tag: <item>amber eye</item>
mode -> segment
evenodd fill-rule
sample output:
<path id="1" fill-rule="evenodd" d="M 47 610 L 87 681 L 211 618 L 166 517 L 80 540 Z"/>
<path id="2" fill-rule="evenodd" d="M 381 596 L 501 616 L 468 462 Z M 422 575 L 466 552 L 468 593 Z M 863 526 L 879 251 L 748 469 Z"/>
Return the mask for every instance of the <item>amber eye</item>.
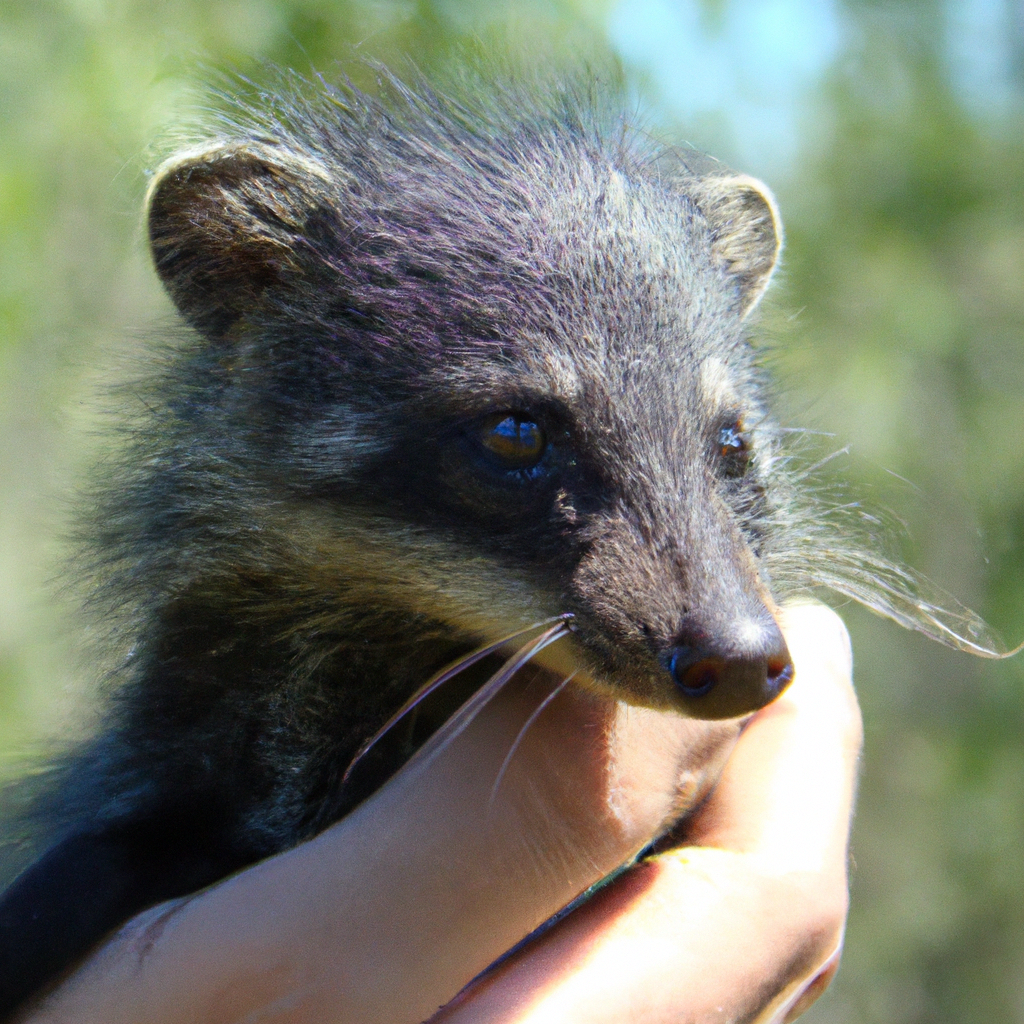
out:
<path id="1" fill-rule="evenodd" d="M 717 453 L 723 469 L 724 475 L 731 478 L 742 477 L 747 471 L 751 457 L 749 437 L 744 433 L 741 422 L 737 421 L 722 427 L 719 431 L 717 439 Z"/>
<path id="2" fill-rule="evenodd" d="M 487 417 L 481 424 L 479 435 L 481 443 L 510 469 L 530 469 L 540 461 L 547 447 L 547 440 L 543 431 L 538 424 L 516 413 L 504 412 Z"/>

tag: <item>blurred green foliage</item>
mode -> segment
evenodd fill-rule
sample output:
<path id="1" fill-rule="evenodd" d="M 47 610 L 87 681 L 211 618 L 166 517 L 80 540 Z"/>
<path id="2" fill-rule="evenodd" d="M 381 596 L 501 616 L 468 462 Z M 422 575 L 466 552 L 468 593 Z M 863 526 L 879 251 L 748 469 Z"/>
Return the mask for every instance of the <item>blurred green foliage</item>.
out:
<path id="1" fill-rule="evenodd" d="M 867 501 L 890 507 L 907 523 L 906 559 L 980 611 L 1012 641 L 1024 638 L 1024 121 L 1020 100 L 980 107 L 955 86 L 946 51 L 954 5 L 931 0 L 848 0 L 840 6 L 844 44 L 800 112 L 799 157 L 773 182 L 789 227 L 785 270 L 763 316 L 789 423 L 826 432 L 822 450 L 851 448 L 829 468 Z M 427 69 L 458 59 L 460 47 L 508 30 L 519 45 L 613 52 L 606 28 L 614 0 L 520 1 L 500 7 L 470 0 L 214 0 L 167 3 L 120 0 L 6 0 L 0 14 L 0 750 L 14 758 L 45 736 L 78 726 L 83 704 L 76 696 L 89 677 L 48 580 L 59 560 L 64 493 L 95 452 L 95 394 L 168 307 L 147 266 L 138 215 L 155 138 L 191 107 L 192 85 L 227 67 L 260 80 L 267 60 L 305 72 L 325 70 L 351 49 L 392 61 L 408 54 Z M 850 608 L 868 742 L 854 845 L 853 907 L 843 971 L 807 1020 L 888 1024 L 1024 1020 L 1024 659 L 994 664 L 955 654 Z M 720 24 L 730 0 L 704 4 L 709 27 Z M 651 88 L 642 65 L 630 72 Z"/>

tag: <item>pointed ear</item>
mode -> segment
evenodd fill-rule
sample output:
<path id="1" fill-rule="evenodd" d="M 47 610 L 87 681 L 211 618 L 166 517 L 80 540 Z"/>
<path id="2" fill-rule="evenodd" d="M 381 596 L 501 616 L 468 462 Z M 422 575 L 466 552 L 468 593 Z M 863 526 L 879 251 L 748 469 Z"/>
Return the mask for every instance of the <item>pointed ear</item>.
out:
<path id="1" fill-rule="evenodd" d="M 233 144 L 185 152 L 164 164 L 157 172 L 147 197 L 148 234 L 154 262 L 164 285 L 185 319 L 207 336 L 221 336 L 270 289 L 299 275 L 314 247 L 311 235 L 323 233 L 324 212 L 332 209 L 328 199 L 329 178 L 322 167 L 269 144 Z"/>
<path id="2" fill-rule="evenodd" d="M 756 305 L 767 288 L 782 248 L 782 228 L 777 205 L 771 193 L 763 183 L 751 177 L 738 175 L 705 178 L 699 183 L 695 197 L 711 226 L 713 254 L 721 261 L 737 282 L 742 316 L 746 316 Z"/>

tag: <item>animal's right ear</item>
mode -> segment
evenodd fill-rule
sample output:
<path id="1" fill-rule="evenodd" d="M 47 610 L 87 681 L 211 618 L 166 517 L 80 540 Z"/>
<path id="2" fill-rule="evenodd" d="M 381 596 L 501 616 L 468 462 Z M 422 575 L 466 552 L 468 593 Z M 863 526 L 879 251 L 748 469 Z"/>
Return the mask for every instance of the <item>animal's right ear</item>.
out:
<path id="1" fill-rule="evenodd" d="M 744 175 L 710 175 L 701 181 L 695 191 L 695 198 L 706 216 L 712 232 L 712 251 L 736 283 L 741 315 L 746 316 L 757 304 L 767 288 L 777 263 L 782 246 L 782 227 L 777 205 L 769 189 L 757 179 Z"/>
<path id="2" fill-rule="evenodd" d="M 325 213 L 330 217 L 329 179 L 324 169 L 308 160 L 299 159 L 272 145 L 239 144 L 214 146 L 179 154 L 158 169 L 147 196 L 148 235 L 155 266 L 169 294 L 185 319 L 209 337 L 223 336 L 237 320 L 258 304 L 264 293 L 299 276 L 314 250 L 313 236 L 323 235 Z"/>

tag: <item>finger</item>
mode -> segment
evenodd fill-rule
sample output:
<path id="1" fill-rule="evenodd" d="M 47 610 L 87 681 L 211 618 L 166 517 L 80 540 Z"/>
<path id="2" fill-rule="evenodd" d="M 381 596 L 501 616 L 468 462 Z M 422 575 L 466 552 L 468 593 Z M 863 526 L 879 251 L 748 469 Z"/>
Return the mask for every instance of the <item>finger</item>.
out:
<path id="1" fill-rule="evenodd" d="M 798 993 L 789 1006 L 784 1008 L 784 1012 L 780 1014 L 783 1024 L 789 1024 L 803 1014 L 821 996 L 831 983 L 838 970 L 841 953 L 841 945 L 834 952 L 825 962 L 812 979 Z"/>
<path id="2" fill-rule="evenodd" d="M 837 945 L 834 920 L 823 920 L 813 887 L 797 876 L 765 876 L 753 869 L 747 856 L 718 850 L 692 850 L 683 855 L 646 862 L 570 916 L 528 950 L 491 973 L 433 1019 L 432 1024 L 616 1024 L 660 1024 L 669 1021 L 780 1020 Z"/>
<path id="3" fill-rule="evenodd" d="M 851 680 L 852 664 L 848 634 L 837 614 L 819 604 L 797 604 L 782 610 L 781 623 L 797 670 L 793 683 L 777 701 L 754 716 L 744 732 L 711 799 L 687 827 L 687 843 L 756 854 L 764 867 L 783 872 L 799 870 L 822 871 L 826 866 L 845 872 L 847 838 L 855 791 L 858 761 L 862 740 L 862 722 Z"/>

